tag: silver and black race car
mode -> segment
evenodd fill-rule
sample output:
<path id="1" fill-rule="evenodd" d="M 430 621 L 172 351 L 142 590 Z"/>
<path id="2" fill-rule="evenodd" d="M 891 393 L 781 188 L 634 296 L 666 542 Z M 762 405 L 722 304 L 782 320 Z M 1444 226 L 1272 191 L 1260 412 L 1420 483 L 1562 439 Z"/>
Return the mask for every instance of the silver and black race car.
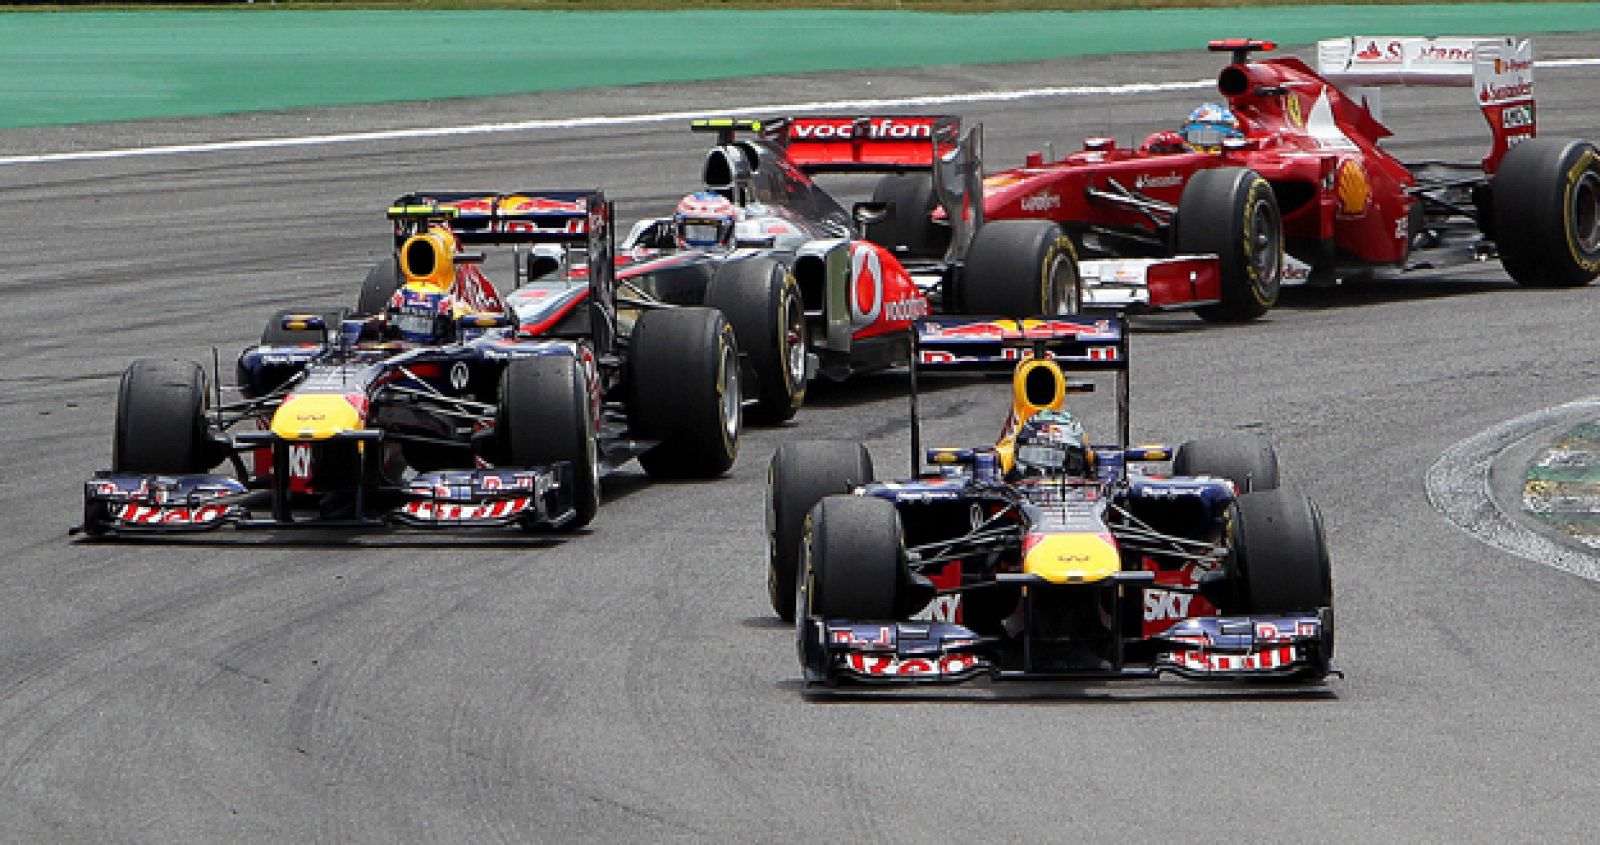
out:
<path id="1" fill-rule="evenodd" d="M 1013 221 L 981 227 L 981 209 L 961 198 L 980 192 L 979 130 L 964 130 L 957 116 L 789 116 L 765 121 L 714 119 L 695 121 L 693 129 L 716 136 L 701 168 L 699 194 L 727 208 L 721 237 L 701 241 L 686 237 L 685 226 L 722 220 L 686 220 L 682 213 L 639 221 L 624 241 L 618 261 L 618 282 L 665 302 L 718 307 L 736 328 L 749 379 L 753 420 L 780 421 L 792 417 L 803 400 L 807 381 L 815 372 L 836 381 L 857 372 L 899 365 L 907 361 L 911 320 L 936 313 L 1031 314 L 1077 312 L 1079 282 L 1071 241 L 1047 221 Z M 886 174 L 888 188 L 848 209 L 813 180 L 814 174 Z M 935 207 L 947 212 L 939 231 L 907 246 L 905 230 L 927 230 L 926 217 Z"/>
<path id="2" fill-rule="evenodd" d="M 390 208 L 398 245 L 387 278 L 368 278 L 357 312 L 282 312 L 270 319 L 260 343 L 239 355 L 237 398 L 226 399 L 221 385 L 196 362 L 138 359 L 125 370 L 118 395 L 112 466 L 86 482 L 84 532 L 90 535 L 199 531 L 231 524 L 243 527 L 509 526 L 574 529 L 589 523 L 599 507 L 601 473 L 636 457 L 651 475 L 707 477 L 724 473 L 736 457 L 741 422 L 737 351 L 732 329 L 716 310 L 634 301 L 619 305 L 613 277 L 613 208 L 599 191 L 526 191 L 481 203 L 422 201 Z M 545 274 L 503 298 L 478 268 L 485 255 L 463 249 L 478 244 L 547 245 L 564 252 L 563 273 Z M 583 289 L 585 305 L 532 332 L 512 300 L 558 301 Z M 213 472 L 227 462 L 233 473 Z"/>
<path id="3" fill-rule="evenodd" d="M 1147 679 L 1167 673 L 1195 678 L 1319 680 L 1334 672 L 1331 569 L 1318 510 L 1306 496 L 1280 484 L 1276 453 L 1263 438 L 1194 439 L 1176 448 L 1130 445 L 1128 416 L 1128 344 L 1123 318 L 1059 317 L 1027 320 L 937 318 L 918 320 L 914 370 L 1012 370 L 1013 407 L 997 443 L 979 448 L 929 448 L 925 472 L 913 400 L 913 477 L 903 481 L 877 481 L 864 445 L 787 443 L 772 458 L 769 479 L 769 581 L 774 610 L 797 623 L 800 663 L 808 685 L 848 682 L 958 682 L 973 679 Z M 1117 438 L 1109 444 L 1086 441 L 1081 421 L 1066 409 L 1066 396 L 1087 391 L 1114 376 Z"/>

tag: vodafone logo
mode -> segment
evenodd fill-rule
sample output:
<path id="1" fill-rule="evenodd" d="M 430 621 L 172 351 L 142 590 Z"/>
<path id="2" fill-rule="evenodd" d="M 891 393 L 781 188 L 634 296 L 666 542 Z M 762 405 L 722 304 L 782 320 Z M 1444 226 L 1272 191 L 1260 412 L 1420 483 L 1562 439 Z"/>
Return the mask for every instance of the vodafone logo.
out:
<path id="1" fill-rule="evenodd" d="M 871 323 L 876 321 L 882 313 L 883 284 L 881 260 L 875 249 L 868 244 L 858 243 L 853 245 L 851 278 L 852 282 L 851 311 L 852 321 L 859 323 Z"/>
<path id="2" fill-rule="evenodd" d="M 877 118 L 866 122 L 865 138 L 875 140 L 905 140 L 928 139 L 932 137 L 932 122 L 897 120 L 890 118 Z M 792 139 L 817 141 L 828 140 L 846 140 L 856 138 L 857 121 L 847 120 L 830 120 L 796 121 L 791 127 L 790 135 Z"/>

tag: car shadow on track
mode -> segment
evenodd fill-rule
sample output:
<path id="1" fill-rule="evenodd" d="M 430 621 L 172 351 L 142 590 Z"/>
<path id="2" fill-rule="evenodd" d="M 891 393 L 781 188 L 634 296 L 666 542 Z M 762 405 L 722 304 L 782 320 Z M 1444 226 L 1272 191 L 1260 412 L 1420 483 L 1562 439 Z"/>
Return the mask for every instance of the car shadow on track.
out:
<path id="1" fill-rule="evenodd" d="M 476 531 L 453 531 L 446 529 L 424 533 L 403 530 L 389 531 L 378 530 L 351 533 L 349 529 L 323 528 L 284 530 L 265 529 L 245 531 L 222 529 L 218 533 L 201 536 L 171 534 L 146 536 L 80 537 L 71 540 L 77 544 L 156 547 L 180 547 L 257 550 L 274 548 L 316 550 L 367 549 L 389 549 L 524 550 L 554 547 L 589 533 L 588 528 L 570 532 L 553 531 L 521 534 L 515 529 L 480 529 Z M 490 530 L 498 532 L 492 537 L 483 533 Z"/>
<path id="2" fill-rule="evenodd" d="M 1292 701 L 1315 702 L 1338 700 L 1337 692 L 1323 684 L 1285 684 L 1274 686 L 1173 681 L 1101 682 L 1058 682 L 1036 681 L 991 683 L 980 680 L 961 686 L 942 687 L 868 688 L 806 688 L 799 679 L 786 679 L 775 684 L 776 688 L 797 691 L 806 701 L 821 704 L 914 702 L 921 703 L 943 702 L 1005 704 L 1111 703 L 1150 701 L 1190 702 L 1212 700 L 1247 701 Z"/>
<path id="3" fill-rule="evenodd" d="M 909 374 L 905 367 L 855 375 L 844 381 L 836 382 L 821 377 L 809 384 L 802 415 L 806 409 L 845 408 L 868 402 L 897 400 L 903 402 L 908 400 L 910 388 Z M 972 385 L 1001 381 L 1002 377 L 994 377 L 962 373 L 920 377 L 918 384 L 919 395 L 931 395 Z"/>
<path id="4" fill-rule="evenodd" d="M 1288 310 L 1323 310 L 1445 298 L 1523 289 L 1508 279 L 1485 279 L 1437 276 L 1413 278 L 1377 276 L 1354 279 L 1333 287 L 1295 287 L 1282 290 L 1276 308 Z M 1536 294 L 1539 289 L 1528 289 Z"/>
<path id="5" fill-rule="evenodd" d="M 1281 290 L 1274 312 L 1285 312 L 1335 310 L 1393 303 L 1440 299 L 1522 289 L 1508 279 L 1474 279 L 1438 276 L 1411 278 L 1378 276 L 1353 279 L 1337 286 L 1325 287 L 1298 286 Z M 1130 319 L 1131 328 L 1136 335 L 1180 335 L 1221 330 L 1235 330 L 1235 326 L 1206 322 L 1188 310 L 1163 313 L 1135 314 Z M 1540 289 L 1530 289 L 1530 293 L 1536 295 Z M 1263 320 L 1271 322 L 1271 312 Z"/>

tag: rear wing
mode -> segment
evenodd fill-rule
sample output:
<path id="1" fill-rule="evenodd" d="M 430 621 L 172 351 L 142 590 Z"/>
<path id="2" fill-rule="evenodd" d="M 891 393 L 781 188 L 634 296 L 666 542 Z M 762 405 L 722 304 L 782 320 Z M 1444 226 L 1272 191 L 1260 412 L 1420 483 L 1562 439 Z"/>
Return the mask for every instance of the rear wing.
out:
<path id="1" fill-rule="evenodd" d="M 773 145 L 786 150 L 791 161 L 808 174 L 831 172 L 855 172 L 876 173 L 926 171 L 934 168 L 936 144 L 956 144 L 962 130 L 959 116 L 941 115 L 918 116 L 830 116 L 788 117 L 761 123 L 760 132 Z"/>
<path id="2" fill-rule="evenodd" d="M 710 189 L 727 194 L 738 203 L 753 181 L 762 149 L 787 161 L 779 165 L 789 186 L 780 196 L 794 197 L 796 180 L 809 189 L 809 175 L 820 173 L 883 173 L 930 172 L 940 218 L 951 226 L 951 244 L 944 261 L 952 265 L 963 260 L 973 233 L 982 225 L 982 126 L 963 130 L 961 117 L 946 115 L 917 116 L 792 116 L 762 121 L 738 118 L 697 119 L 690 126 L 696 132 L 716 132 L 718 146 L 709 153 L 702 179 Z M 739 133 L 754 133 L 759 141 L 738 140 Z M 894 213 L 922 213 L 903 209 Z"/>
<path id="3" fill-rule="evenodd" d="M 1021 319 L 945 316 L 921 318 L 913 322 L 910 365 L 911 396 L 910 401 L 913 477 L 920 475 L 922 454 L 918 400 L 918 377 L 940 372 L 1010 374 L 1025 360 L 1046 356 L 1066 372 L 1110 372 L 1116 374 L 1116 396 L 1120 444 L 1130 443 L 1129 384 L 1129 349 L 1126 319 L 1120 314 L 1102 316 L 1056 316 Z"/>
<path id="4" fill-rule="evenodd" d="M 1128 367 L 1126 324 L 1121 315 L 1041 317 L 1020 320 L 982 317 L 931 317 L 915 320 L 913 367 L 928 370 L 958 370 L 1009 374 L 1020 361 L 1045 355 L 1067 371 L 1125 371 Z"/>
<path id="5" fill-rule="evenodd" d="M 1484 170 L 1492 175 L 1509 147 L 1536 134 L 1533 82 L 1533 52 L 1530 40 L 1507 36 L 1485 37 L 1386 37 L 1353 36 L 1317 42 L 1317 71 L 1322 77 L 1341 86 L 1352 100 L 1365 102 L 1370 114 L 1381 121 L 1380 87 L 1397 85 L 1471 87 L 1493 135 L 1492 148 L 1483 161 Z"/>
<path id="6" fill-rule="evenodd" d="M 616 342 L 614 208 L 599 189 L 589 190 L 525 190 L 506 193 L 443 191 L 409 193 L 398 198 L 388 210 L 397 249 L 409 236 L 426 230 L 432 223 L 445 223 L 463 244 L 564 244 L 582 251 L 587 268 L 592 338 L 597 354 L 612 354 Z"/>

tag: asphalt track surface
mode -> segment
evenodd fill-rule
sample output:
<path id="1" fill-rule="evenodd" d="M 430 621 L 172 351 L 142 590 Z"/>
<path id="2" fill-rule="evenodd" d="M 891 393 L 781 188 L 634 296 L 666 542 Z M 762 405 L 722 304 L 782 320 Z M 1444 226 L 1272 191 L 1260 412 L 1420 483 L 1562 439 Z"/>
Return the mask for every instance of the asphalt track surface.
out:
<path id="1" fill-rule="evenodd" d="M 763 584 L 762 506 L 766 460 L 778 443 L 799 438 L 866 439 L 884 472 L 907 465 L 902 376 L 887 374 L 820 391 L 792 426 L 749 431 L 731 478 L 699 484 L 652 484 L 632 470 L 611 479 L 593 530 L 568 538 L 220 534 L 189 542 L 98 544 L 69 541 L 84 476 L 107 464 L 117 374 L 136 355 L 229 360 L 277 306 L 345 304 L 388 242 L 379 209 L 401 191 L 423 187 L 607 186 L 628 218 L 660 209 L 693 185 L 704 138 L 653 125 L 3 167 L 1 194 L 9 214 L 0 289 L 7 368 L 0 380 L 0 818 L 11 841 L 1157 841 L 1583 841 L 1593 835 L 1600 789 L 1593 704 L 1600 692 L 1600 588 L 1482 543 L 1430 508 L 1423 478 L 1447 448 L 1511 418 L 1592 395 L 1600 369 L 1592 317 L 1600 290 L 1522 291 L 1491 266 L 1293 293 L 1263 322 L 1219 329 L 1182 314 L 1139 319 L 1132 349 L 1136 436 L 1150 441 L 1259 430 L 1276 441 L 1289 479 L 1322 504 L 1335 563 L 1340 660 L 1350 677 L 1312 695 L 1183 686 L 989 687 L 939 694 L 810 701 L 799 695 L 791 632 L 770 619 Z M 46 130 L 0 134 L 6 154 L 225 138 L 919 92 L 1205 78 L 1217 69 L 1213 56 L 1190 54 L 903 72 L 822 76 L 106 127 L 87 142 Z M 1109 129 L 1123 139 L 1178 121 L 1202 96 L 1186 90 L 1103 101 L 1065 98 L 962 108 L 987 126 L 991 163 Z M 1466 90 L 1399 91 L 1387 102 L 1403 156 L 1473 160 L 1486 134 Z M 930 440 L 974 444 L 993 437 L 1004 405 L 994 383 L 958 383 L 927 394 Z M 1600 137 L 1590 70 L 1539 75 L 1543 133 Z M 1592 56 L 1587 36 L 1540 38 L 1543 58 Z"/>

